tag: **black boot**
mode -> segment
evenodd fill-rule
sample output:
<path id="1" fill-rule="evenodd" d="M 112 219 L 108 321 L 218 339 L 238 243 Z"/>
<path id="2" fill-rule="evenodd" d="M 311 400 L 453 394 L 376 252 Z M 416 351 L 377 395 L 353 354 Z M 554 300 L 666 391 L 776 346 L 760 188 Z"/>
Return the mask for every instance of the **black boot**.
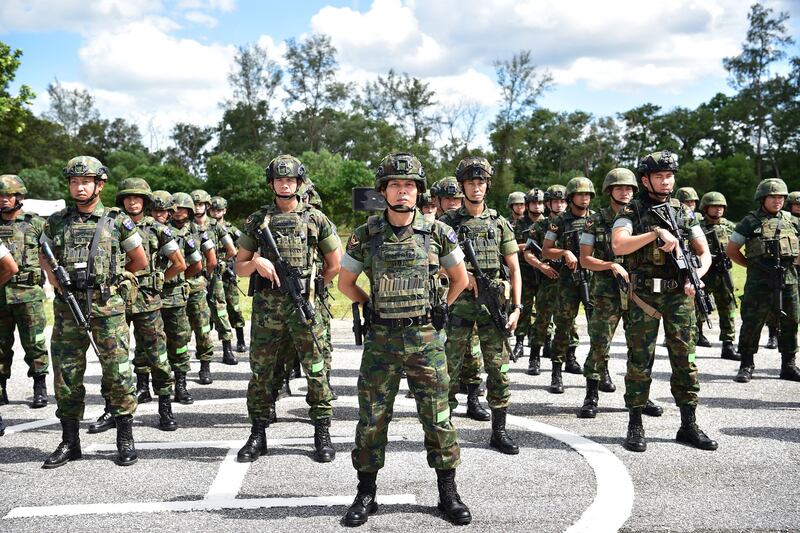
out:
<path id="1" fill-rule="evenodd" d="M 587 379 L 586 384 L 586 393 L 583 405 L 578 414 L 578 418 L 593 418 L 597 417 L 599 396 L 598 392 L 599 384 L 598 380 Z"/>
<path id="2" fill-rule="evenodd" d="M 438 509 L 444 513 L 449 521 L 456 525 L 468 525 L 471 521 L 471 514 L 467 506 L 462 502 L 455 483 L 455 469 L 443 470 L 437 469 L 437 484 L 439 495 Z"/>
<path id="3" fill-rule="evenodd" d="M 492 409 L 492 435 L 490 441 L 490 446 L 505 454 L 514 455 L 519 453 L 519 449 L 511 437 L 507 434 L 506 427 L 506 408 Z"/>
<path id="4" fill-rule="evenodd" d="M 468 384 L 467 387 L 468 391 L 467 398 L 467 417 L 477 421 L 488 421 L 491 419 L 491 415 L 481 406 L 478 395 L 479 384 Z"/>
<path id="5" fill-rule="evenodd" d="M 48 403 L 46 381 L 46 375 L 38 375 L 33 377 L 33 396 L 31 406 L 33 409 L 45 407 Z"/>
<path id="6" fill-rule="evenodd" d="M 642 407 L 629 408 L 629 421 L 627 435 L 624 441 L 623 445 L 627 450 L 635 452 L 644 452 L 646 448 L 645 434 L 642 421 Z"/>
<path id="7" fill-rule="evenodd" d="M 781 370 L 779 375 L 780 379 L 792 381 L 800 381 L 800 371 L 796 365 L 795 361 L 796 357 L 794 353 L 790 354 L 781 354 L 782 362 Z"/>
<path id="8" fill-rule="evenodd" d="M 701 322 L 698 322 L 697 327 L 697 337 L 696 346 L 703 347 L 710 347 L 712 346 L 709 340 L 705 336 L 703 332 L 703 326 Z"/>
<path id="9" fill-rule="evenodd" d="M 244 339 L 244 332 L 242 327 L 235 328 L 236 332 L 237 340 L 236 351 L 240 353 L 246 352 L 246 345 Z"/>
<path id="10" fill-rule="evenodd" d="M 273 401 L 268 408 L 268 413 L 266 423 L 267 427 L 272 424 L 277 423 L 278 420 L 276 410 L 276 405 L 274 401 Z"/>
<path id="11" fill-rule="evenodd" d="M 723 341 L 721 353 L 721 358 L 727 360 L 740 361 L 741 359 L 738 353 L 734 349 L 732 341 Z"/>
<path id="12" fill-rule="evenodd" d="M 238 361 L 234 355 L 232 349 L 230 340 L 226 341 L 222 341 L 223 350 L 223 354 L 222 363 L 224 364 L 233 366 L 238 364 Z"/>
<path id="13" fill-rule="evenodd" d="M 198 382 L 202 385 L 207 385 L 213 383 L 210 372 L 210 361 L 201 361 L 201 365 L 199 373 L 199 378 Z"/>
<path id="14" fill-rule="evenodd" d="M 330 370 L 327 374 L 326 379 L 332 396 L 332 400 L 338 400 L 338 395 L 332 387 L 331 385 L 330 376 Z"/>
<path id="15" fill-rule="evenodd" d="M 751 380 L 754 369 L 754 356 L 751 354 L 741 354 L 740 368 L 733 380 L 740 383 L 746 383 Z"/>
<path id="16" fill-rule="evenodd" d="M 0 378 L 0 405 L 8 405 L 9 401 L 6 388 L 7 382 L 7 378 Z"/>
<path id="17" fill-rule="evenodd" d="M 378 508 L 376 500 L 376 484 L 377 472 L 357 472 L 359 483 L 358 482 L 357 494 L 353 503 L 348 510 L 342 521 L 343 525 L 350 527 L 355 527 L 360 526 L 367 522 L 368 516 L 377 512 Z"/>
<path id="18" fill-rule="evenodd" d="M 564 371 L 571 374 L 582 374 L 583 372 L 582 366 L 577 362 L 575 353 L 577 347 L 571 346 L 567 349 Z"/>
<path id="19" fill-rule="evenodd" d="M 141 374 L 136 374 L 137 380 L 137 386 L 136 393 L 137 403 L 140 404 L 150 402 L 152 399 L 149 382 L 150 382 L 150 375 L 146 373 Z"/>
<path id="20" fill-rule="evenodd" d="M 523 355 L 524 347 L 524 336 L 517 336 L 516 339 L 515 345 L 511 354 L 512 361 L 516 361 Z"/>
<path id="21" fill-rule="evenodd" d="M 116 442 L 118 454 L 115 459 L 115 463 L 120 466 L 129 466 L 135 464 L 138 460 L 134 442 L 132 429 L 133 419 L 132 415 L 124 415 L 116 417 L 116 421 L 117 431 Z"/>
<path id="22" fill-rule="evenodd" d="M 533 376 L 540 375 L 540 354 L 541 346 L 531 346 L 530 350 L 529 364 L 527 374 Z"/>
<path id="23" fill-rule="evenodd" d="M 560 394 L 564 392 L 564 389 L 562 379 L 562 370 L 561 363 L 553 363 L 552 367 L 551 378 L 551 384 L 547 391 L 553 394 Z"/>
<path id="24" fill-rule="evenodd" d="M 5 432 L 6 426 L 4 422 L 3 421 L 2 416 L 0 416 L 0 436 L 3 436 Z"/>
<path id="25" fill-rule="evenodd" d="M 690 445 L 699 449 L 712 451 L 718 449 L 718 443 L 707 436 L 698 426 L 696 422 L 695 413 L 696 406 L 692 405 L 680 405 L 681 425 L 675 438 L 679 442 Z"/>
<path id="26" fill-rule="evenodd" d="M 542 357 L 544 358 L 551 359 L 552 339 L 550 335 L 546 336 L 545 343 L 543 348 Z"/>
<path id="27" fill-rule="evenodd" d="M 172 412 L 171 405 L 171 400 L 169 395 L 159 396 L 159 406 L 158 410 L 159 416 L 159 428 L 163 431 L 175 431 L 178 427 L 177 422 Z"/>
<path id="28" fill-rule="evenodd" d="M 267 424 L 265 420 L 255 420 L 252 424 L 250 436 L 243 447 L 237 452 L 237 462 L 254 462 L 262 455 L 267 454 L 267 445 L 265 429 Z"/>
<path id="29" fill-rule="evenodd" d="M 289 379 L 298 379 L 302 377 L 301 370 L 301 365 L 299 357 L 295 357 L 293 366 L 291 371 L 289 375 Z"/>
<path id="30" fill-rule="evenodd" d="M 77 460 L 82 458 L 79 435 L 79 420 L 61 418 L 62 434 L 62 441 L 51 455 L 43 463 L 42 468 L 49 469 L 60 467 L 70 461 Z"/>
<path id="31" fill-rule="evenodd" d="M 333 461 L 335 457 L 335 450 L 332 445 L 329 432 L 330 424 L 330 418 L 321 418 L 314 421 L 315 432 L 314 439 L 315 452 L 314 455 L 314 460 L 321 463 L 327 463 Z"/>
<path id="32" fill-rule="evenodd" d="M 648 399 L 643 409 L 642 408 L 642 413 L 648 416 L 653 417 L 658 417 L 662 416 L 664 411 L 662 407 L 656 404 Z"/>
<path id="33" fill-rule="evenodd" d="M 89 425 L 88 433 L 93 434 L 104 432 L 112 428 L 116 427 L 116 422 L 114 417 L 111 413 L 111 407 L 110 400 L 106 399 L 105 402 L 105 408 L 103 414 L 93 423 Z"/>
<path id="34" fill-rule="evenodd" d="M 772 326 L 768 326 L 768 341 L 766 347 L 768 349 L 776 349 L 778 346 L 778 338 L 776 328 Z"/>
<path id="35" fill-rule="evenodd" d="M 599 390 L 605 393 L 612 393 L 616 391 L 616 387 L 612 381 L 608 368 L 606 368 L 599 383 Z"/>
<path id="36" fill-rule="evenodd" d="M 188 405 L 193 404 L 194 401 L 187 389 L 186 382 L 186 373 L 177 370 L 174 372 L 175 382 L 175 401 L 176 401 L 184 405 Z"/>

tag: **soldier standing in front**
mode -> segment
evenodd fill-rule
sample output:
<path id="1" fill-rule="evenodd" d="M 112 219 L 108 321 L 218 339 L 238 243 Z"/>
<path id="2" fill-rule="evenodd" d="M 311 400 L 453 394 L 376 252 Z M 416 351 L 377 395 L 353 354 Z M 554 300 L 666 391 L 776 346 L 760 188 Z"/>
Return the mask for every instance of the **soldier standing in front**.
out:
<path id="1" fill-rule="evenodd" d="M 13 256 L 0 238 L 0 288 L 8 282 L 19 270 Z M 0 418 L 0 436 L 4 435 L 6 427 L 1 415 Z"/>

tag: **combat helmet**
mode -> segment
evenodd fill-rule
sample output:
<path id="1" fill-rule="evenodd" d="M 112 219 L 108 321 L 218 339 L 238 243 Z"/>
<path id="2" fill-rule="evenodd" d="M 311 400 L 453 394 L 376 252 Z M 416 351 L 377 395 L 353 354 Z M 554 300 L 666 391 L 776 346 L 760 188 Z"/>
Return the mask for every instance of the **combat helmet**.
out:
<path id="1" fill-rule="evenodd" d="M 104 181 L 108 181 L 108 169 L 96 158 L 88 156 L 77 156 L 68 161 L 63 171 L 64 177 L 68 179 L 77 176 L 84 176 L 93 177 Z"/>
<path id="2" fill-rule="evenodd" d="M 545 191 L 537 187 L 534 187 L 526 193 L 525 198 L 525 203 L 534 202 L 543 202 L 545 199 Z"/>
<path id="3" fill-rule="evenodd" d="M 426 205 L 433 204 L 433 199 L 431 191 L 427 191 L 419 195 L 418 202 L 418 206 L 421 207 Z"/>
<path id="4" fill-rule="evenodd" d="M 700 201 L 699 195 L 693 187 L 682 187 L 676 190 L 676 197 L 681 203 L 685 203 L 687 201 Z"/>
<path id="5" fill-rule="evenodd" d="M 310 178 L 305 178 L 305 179 L 298 189 L 301 199 L 308 204 L 318 209 L 322 209 L 322 201 L 320 196 L 316 189 L 315 185 Z"/>
<path id="6" fill-rule="evenodd" d="M 585 177 L 580 176 L 570 179 L 566 186 L 566 196 L 568 200 L 576 193 L 589 193 L 593 199 L 595 192 L 594 186 L 591 180 Z"/>
<path id="7" fill-rule="evenodd" d="M 787 205 L 798 204 L 800 204 L 800 191 L 792 191 L 788 196 L 786 201 Z"/>
<path id="8" fill-rule="evenodd" d="M 211 198 L 210 194 L 206 191 L 202 189 L 196 189 L 191 192 L 190 195 L 195 205 L 199 203 L 203 203 L 210 204 L 211 202 Z"/>
<path id="9" fill-rule="evenodd" d="M 227 208 L 228 204 L 227 200 L 223 197 L 219 196 L 215 196 L 211 198 L 210 207 L 216 210 L 222 210 Z"/>
<path id="10" fill-rule="evenodd" d="M 27 189 L 24 183 L 18 175 L 5 174 L 7 175 L 0 175 L 0 194 L 9 195 L 18 195 L 23 196 L 27 194 Z M 16 196 L 14 206 L 9 208 L 4 208 L 0 209 L 0 212 L 11 212 L 21 208 L 23 206 L 19 196 Z"/>
<path id="11" fill-rule="evenodd" d="M 284 154 L 278 156 L 271 160 L 266 170 L 267 181 L 270 182 L 277 178 L 292 177 L 305 181 L 306 177 L 306 171 L 304 165 L 294 156 Z"/>
<path id="12" fill-rule="evenodd" d="M 158 190 L 152 192 L 152 200 L 151 209 L 171 211 L 176 209 L 173 199 L 173 197 L 167 190 Z"/>
<path id="13" fill-rule="evenodd" d="M 179 208 L 185 208 L 190 210 L 190 215 L 193 216 L 195 212 L 195 207 L 194 202 L 189 194 L 182 192 L 177 192 L 172 195 L 175 211 Z"/>
<path id="14" fill-rule="evenodd" d="M 722 193 L 714 191 L 709 192 L 705 193 L 700 201 L 699 210 L 704 213 L 706 207 L 711 206 L 722 206 L 727 207 L 727 202 L 725 197 Z"/>
<path id="15" fill-rule="evenodd" d="M 417 183 L 418 191 L 424 193 L 427 189 L 425 177 L 425 172 L 419 160 L 411 154 L 407 153 L 399 153 L 385 156 L 376 170 L 374 186 L 376 191 L 380 192 L 387 182 L 393 179 L 412 179 Z"/>
<path id="16" fill-rule="evenodd" d="M 664 150 L 660 152 L 655 152 L 641 158 L 637 170 L 640 177 L 649 176 L 650 173 L 662 171 L 671 171 L 675 175 L 678 171 L 678 156 L 668 150 Z"/>
<path id="17" fill-rule="evenodd" d="M 635 192 L 638 191 L 638 184 L 635 176 L 633 172 L 626 168 L 615 168 L 608 172 L 603 181 L 602 190 L 604 194 L 609 194 L 612 187 L 617 186 L 631 186 Z"/>
<path id="18" fill-rule="evenodd" d="M 566 187 L 562 185 L 552 185 L 547 188 L 544 197 L 546 202 L 551 200 L 558 199 L 566 199 Z"/>
<path id="19" fill-rule="evenodd" d="M 491 179 L 495 170 L 490 164 L 486 158 L 482 157 L 471 156 L 463 159 L 458 164 L 456 170 L 456 178 L 459 184 L 466 180 L 481 179 L 487 182 L 487 189 L 491 187 Z"/>
<path id="20" fill-rule="evenodd" d="M 788 196 L 788 189 L 785 183 L 782 179 L 774 178 L 769 178 L 761 181 L 758 185 L 755 194 L 754 199 L 758 201 L 769 195 L 777 195 Z"/>
<path id="21" fill-rule="evenodd" d="M 116 204 L 119 208 L 123 206 L 123 197 L 130 196 L 136 195 L 145 198 L 147 202 L 151 202 L 153 199 L 152 191 L 147 181 L 141 178 L 134 177 L 132 178 L 127 178 L 122 181 L 116 194 Z"/>
<path id="22" fill-rule="evenodd" d="M 461 198 L 465 198 L 457 179 L 453 176 L 448 176 L 438 181 L 435 195 L 440 197 Z"/>
<path id="23" fill-rule="evenodd" d="M 514 191 L 508 195 L 507 204 L 507 208 L 514 204 L 525 204 L 525 193 L 517 191 Z"/>

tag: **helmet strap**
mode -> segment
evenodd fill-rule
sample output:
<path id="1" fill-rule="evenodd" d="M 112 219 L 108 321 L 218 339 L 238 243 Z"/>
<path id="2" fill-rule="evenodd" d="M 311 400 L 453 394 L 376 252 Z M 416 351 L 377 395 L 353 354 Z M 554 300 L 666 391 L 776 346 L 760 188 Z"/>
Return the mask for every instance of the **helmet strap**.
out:
<path id="1" fill-rule="evenodd" d="M 396 204 L 398 205 L 388 205 L 389 209 L 395 212 L 403 213 L 407 213 L 412 211 L 416 208 L 401 204 Z"/>
<path id="2" fill-rule="evenodd" d="M 98 194 L 97 187 L 97 182 L 98 180 L 96 176 L 93 182 L 93 192 L 91 196 L 85 200 L 81 201 L 76 201 L 77 205 L 85 206 L 90 204 L 97 198 Z"/>

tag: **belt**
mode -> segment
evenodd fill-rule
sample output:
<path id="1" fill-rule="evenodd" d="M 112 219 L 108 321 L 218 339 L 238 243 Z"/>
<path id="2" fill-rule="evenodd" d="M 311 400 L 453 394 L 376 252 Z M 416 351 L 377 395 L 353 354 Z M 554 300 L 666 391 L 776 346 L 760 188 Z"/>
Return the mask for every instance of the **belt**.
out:
<path id="1" fill-rule="evenodd" d="M 670 278 L 652 278 L 639 275 L 636 275 L 634 285 L 634 289 L 638 291 L 647 291 L 655 294 L 660 293 L 675 292 L 683 288 L 683 284 L 680 279 Z"/>
<path id="2" fill-rule="evenodd" d="M 371 317 L 371 324 L 378 325 L 390 328 L 407 328 L 417 326 L 426 325 L 430 323 L 430 318 L 427 314 L 422 316 L 402 318 L 386 319 L 374 316 Z"/>
<path id="3" fill-rule="evenodd" d="M 467 320 L 453 314 L 450 314 L 448 321 L 450 325 L 457 327 L 467 327 L 471 329 L 474 327 L 475 321 L 473 320 Z"/>

